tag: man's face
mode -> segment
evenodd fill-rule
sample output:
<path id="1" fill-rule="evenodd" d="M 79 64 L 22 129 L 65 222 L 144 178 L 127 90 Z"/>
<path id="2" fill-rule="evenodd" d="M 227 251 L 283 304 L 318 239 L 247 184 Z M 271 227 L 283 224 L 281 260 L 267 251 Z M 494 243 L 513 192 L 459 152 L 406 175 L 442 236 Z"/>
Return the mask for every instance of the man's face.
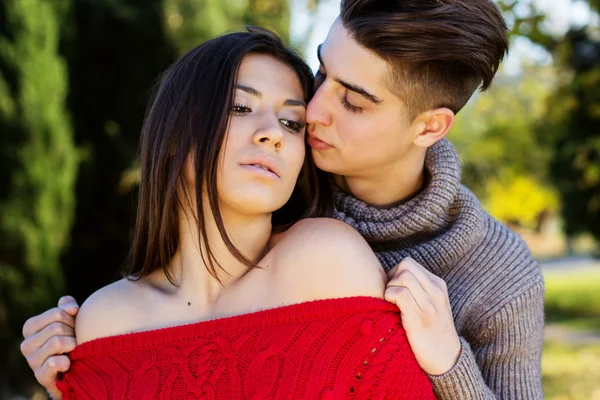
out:
<path id="1" fill-rule="evenodd" d="M 321 63 L 315 86 L 315 94 L 307 109 L 308 139 L 316 165 L 322 170 L 347 177 L 366 178 L 376 176 L 402 162 L 410 150 L 415 134 L 412 130 L 406 107 L 401 100 L 390 91 L 386 84 L 385 78 L 388 72 L 388 64 L 370 51 L 360 46 L 348 33 L 338 18 L 332 27 L 326 40 L 319 48 L 319 56 Z"/>

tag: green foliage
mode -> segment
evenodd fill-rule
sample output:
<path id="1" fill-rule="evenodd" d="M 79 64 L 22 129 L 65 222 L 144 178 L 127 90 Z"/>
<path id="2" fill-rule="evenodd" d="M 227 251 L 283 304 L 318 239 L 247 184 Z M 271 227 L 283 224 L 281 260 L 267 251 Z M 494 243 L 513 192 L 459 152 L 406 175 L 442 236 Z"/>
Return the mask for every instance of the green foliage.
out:
<path id="1" fill-rule="evenodd" d="M 165 0 L 164 10 L 167 29 L 180 54 L 184 53 L 204 41 L 208 39 L 229 31 L 242 29 L 245 25 L 256 25 L 268 28 L 279 34 L 285 42 L 289 44 L 290 5 L 288 0 L 207 0 L 200 2 L 196 0 Z"/>
<path id="2" fill-rule="evenodd" d="M 65 2 L 52 3 L 44 0 L 7 0 L 0 5 L 1 14 L 5 19 L 0 26 L 0 143 L 0 164 L 2 188 L 0 192 L 0 268 L 0 359 L 7 360 L 7 371 L 0 371 L 0 383 L 18 371 L 18 336 L 9 335 L 11 331 L 18 331 L 25 319 L 50 304 L 65 289 L 60 260 L 61 253 L 67 248 L 75 204 L 74 189 L 79 155 L 74 145 L 73 132 L 66 107 L 67 85 L 67 70 L 64 60 L 58 53 L 59 47 L 60 11 Z"/>
<path id="3" fill-rule="evenodd" d="M 456 123 L 450 134 L 450 138 L 456 146 L 461 158 L 463 173 L 463 182 L 476 193 L 486 208 L 493 216 L 506 223 L 511 223 L 531 228 L 539 227 L 540 217 L 557 210 L 558 202 L 557 196 L 548 179 L 547 165 L 551 150 L 536 138 L 536 123 L 545 113 L 546 100 L 550 93 L 554 79 L 553 70 L 546 68 L 530 67 L 525 69 L 522 75 L 516 78 L 500 75 L 490 91 L 479 95 L 458 115 Z"/>
<path id="4" fill-rule="evenodd" d="M 551 176 L 562 197 L 563 208 L 562 212 L 565 223 L 566 234 L 572 235 L 588 231 L 600 240 L 600 41 L 594 37 L 591 31 L 583 29 L 569 32 L 556 49 L 555 60 L 570 72 L 548 101 L 547 118 L 539 126 L 540 135 L 554 149 L 550 164 Z"/>

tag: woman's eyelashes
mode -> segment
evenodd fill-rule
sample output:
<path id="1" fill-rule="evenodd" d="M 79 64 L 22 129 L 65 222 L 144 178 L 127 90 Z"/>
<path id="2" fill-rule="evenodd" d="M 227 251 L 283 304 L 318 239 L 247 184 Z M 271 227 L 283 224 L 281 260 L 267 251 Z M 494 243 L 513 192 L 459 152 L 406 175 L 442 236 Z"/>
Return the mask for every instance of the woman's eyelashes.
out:
<path id="1" fill-rule="evenodd" d="M 244 105 L 235 103 L 232 107 L 231 109 L 231 113 L 235 115 L 244 115 L 249 113 L 252 112 L 252 109 Z"/>
<path id="2" fill-rule="evenodd" d="M 279 118 L 279 121 L 285 129 L 293 133 L 299 133 L 303 131 L 306 126 L 306 122 L 300 119 Z M 252 109 L 249 107 L 235 102 L 231 109 L 231 113 L 234 115 L 241 116 L 251 113 Z"/>
<path id="3" fill-rule="evenodd" d="M 279 120 L 286 129 L 294 133 L 299 133 L 303 131 L 306 126 L 306 122 L 305 122 L 301 120 L 297 120 L 283 119 L 284 118 L 280 119 Z"/>

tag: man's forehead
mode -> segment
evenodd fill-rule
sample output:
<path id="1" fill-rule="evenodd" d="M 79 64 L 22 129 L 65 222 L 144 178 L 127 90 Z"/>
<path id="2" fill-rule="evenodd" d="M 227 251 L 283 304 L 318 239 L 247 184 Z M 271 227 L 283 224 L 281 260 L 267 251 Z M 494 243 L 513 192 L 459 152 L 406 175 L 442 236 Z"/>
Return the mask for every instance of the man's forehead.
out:
<path id="1" fill-rule="evenodd" d="M 333 25 L 326 39 L 317 49 L 319 58 L 328 74 L 341 75 L 335 77 L 345 80 L 363 85 L 370 86 L 373 90 L 385 87 L 384 79 L 388 72 L 388 67 L 386 62 L 381 59 L 373 52 L 361 46 L 358 42 L 354 40 L 339 20 L 336 20 Z"/>

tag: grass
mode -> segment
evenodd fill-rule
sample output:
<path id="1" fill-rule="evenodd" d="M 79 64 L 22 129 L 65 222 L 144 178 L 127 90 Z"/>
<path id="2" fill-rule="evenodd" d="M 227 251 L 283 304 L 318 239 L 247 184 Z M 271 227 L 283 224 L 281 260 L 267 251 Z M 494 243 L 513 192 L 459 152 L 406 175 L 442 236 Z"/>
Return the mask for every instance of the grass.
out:
<path id="1" fill-rule="evenodd" d="M 545 341 L 542 363 L 542 374 L 545 396 L 547 400 L 600 400 L 600 340 L 595 344 L 584 345 L 580 344 L 554 341 Z M 566 329 L 583 330 L 597 334 L 600 338 L 600 271 L 591 271 L 568 273 L 558 273 L 553 272 L 545 274 L 546 289 L 545 304 L 547 323 L 558 324 Z"/>
<path id="2" fill-rule="evenodd" d="M 579 273 L 547 273 L 545 276 L 546 290 L 545 305 L 546 316 L 548 322 L 557 322 L 577 320 L 596 320 L 599 324 L 600 314 L 600 271 L 587 271 Z M 598 327 L 598 325 L 591 325 Z"/>
<path id="3" fill-rule="evenodd" d="M 547 342 L 544 346 L 544 350 L 542 362 L 542 378 L 546 400 L 600 400 L 600 345 L 580 346 L 554 342 Z"/>

